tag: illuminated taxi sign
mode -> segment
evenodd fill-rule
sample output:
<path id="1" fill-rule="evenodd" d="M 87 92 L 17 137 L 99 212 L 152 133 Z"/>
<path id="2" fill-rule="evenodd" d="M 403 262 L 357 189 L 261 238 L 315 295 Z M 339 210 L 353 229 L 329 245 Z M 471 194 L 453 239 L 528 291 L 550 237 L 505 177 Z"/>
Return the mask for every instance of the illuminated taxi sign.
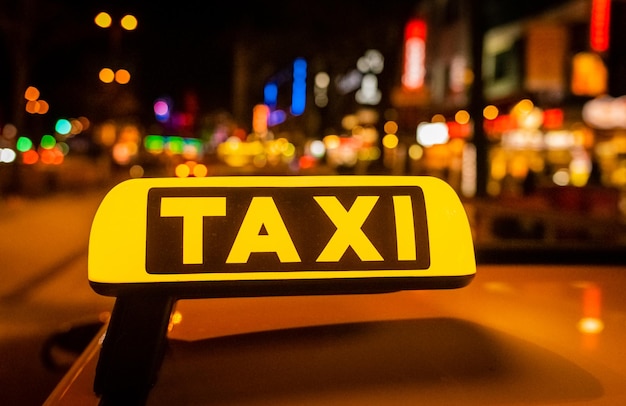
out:
<path id="1" fill-rule="evenodd" d="M 121 183 L 105 197 L 95 217 L 90 238 L 89 277 L 92 286 L 101 293 L 114 295 L 130 287 L 157 288 L 164 286 L 181 296 L 223 296 L 320 293 L 343 293 L 424 288 L 456 287 L 466 285 L 475 272 L 474 252 L 467 218 L 458 197 L 446 183 L 435 178 L 371 176 L 295 177 L 252 177 L 137 179 Z"/>
<path id="2" fill-rule="evenodd" d="M 146 272 L 160 274 L 268 272 L 275 271 L 289 272 L 322 270 L 331 271 L 390 269 L 398 270 L 426 269 L 429 265 L 428 233 L 423 193 L 419 186 L 373 187 L 355 186 L 332 187 L 234 188 L 153 188 L 148 193 Z"/>

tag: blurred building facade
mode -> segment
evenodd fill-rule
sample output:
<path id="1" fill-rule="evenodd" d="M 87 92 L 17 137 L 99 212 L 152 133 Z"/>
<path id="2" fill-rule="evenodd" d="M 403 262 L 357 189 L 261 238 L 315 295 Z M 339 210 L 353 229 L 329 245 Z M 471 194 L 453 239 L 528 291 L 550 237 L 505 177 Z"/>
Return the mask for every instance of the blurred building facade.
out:
<path id="1" fill-rule="evenodd" d="M 489 9 L 488 1 L 433 0 L 420 3 L 419 11 L 408 21 L 404 39 L 404 62 L 402 78 L 392 92 L 392 105 L 397 110 L 399 127 L 443 123 L 448 127 L 448 135 L 432 144 L 422 144 L 419 159 L 410 159 L 408 173 L 441 175 L 467 196 L 475 195 L 477 182 L 485 181 L 485 191 L 490 197 L 526 196 L 549 190 L 551 200 L 568 193 L 569 204 L 584 208 L 597 204 L 609 211 L 624 211 L 620 198 L 626 188 L 626 92 L 624 24 L 626 20 L 626 3 L 607 0 L 574 0 L 557 2 L 517 18 L 490 19 L 484 14 L 476 16 L 476 5 L 482 4 L 481 10 Z M 405 77 L 416 77 L 416 72 L 424 76 L 422 81 L 405 83 Z M 484 174 L 478 170 L 481 158 L 486 162 Z M 423 42 L 423 46 L 415 45 L 415 38 Z M 415 24 L 421 25 L 416 35 Z"/>

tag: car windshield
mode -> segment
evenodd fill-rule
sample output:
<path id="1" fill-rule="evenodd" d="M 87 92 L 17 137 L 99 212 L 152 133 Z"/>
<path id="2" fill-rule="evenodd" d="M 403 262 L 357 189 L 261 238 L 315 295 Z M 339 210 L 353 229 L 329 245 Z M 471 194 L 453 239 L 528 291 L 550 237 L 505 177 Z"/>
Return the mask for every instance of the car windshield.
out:
<path id="1" fill-rule="evenodd" d="M 274 191 L 291 182 L 276 179 L 311 176 L 310 194 L 288 192 L 253 206 L 254 192 L 242 191 L 236 199 L 249 199 L 222 216 L 220 209 L 200 216 L 200 228 L 210 223 L 205 217 L 222 217 L 218 232 L 204 238 L 228 254 L 237 231 L 262 238 L 286 234 L 294 238 L 292 251 L 274 249 L 275 255 L 301 259 L 302 247 L 325 248 L 317 239 L 324 222 L 346 233 L 336 239 L 339 252 L 304 263 L 309 267 L 345 252 L 357 259 L 397 256 L 394 266 L 401 269 L 405 247 L 428 253 L 433 212 L 462 212 L 469 224 L 479 283 L 453 290 L 455 299 L 430 291 L 379 295 L 392 304 L 379 308 L 372 296 L 299 297 L 308 287 L 292 298 L 259 298 L 182 300 L 175 313 L 188 322 L 174 323 L 169 337 L 180 344 L 180 354 L 208 351 L 203 344 L 224 346 L 220 367 L 231 368 L 225 356 L 249 343 L 298 341 L 296 348 L 272 348 L 264 356 L 306 357 L 308 333 L 321 340 L 337 334 L 346 340 L 356 330 L 379 331 L 359 344 L 371 352 L 387 339 L 447 340 L 435 330 L 471 337 L 459 351 L 498 342 L 520 363 L 502 366 L 507 374 L 485 374 L 485 383 L 529 369 L 544 355 L 556 369 L 584 384 L 574 399 L 598 397 L 599 389 L 581 371 L 562 361 L 548 344 L 525 348 L 551 320 L 556 327 L 562 321 L 549 311 L 539 327 L 523 323 L 525 311 L 538 310 L 547 296 L 555 299 L 550 308 L 570 311 L 582 300 L 592 323 L 600 318 L 593 306 L 622 304 L 616 290 L 626 287 L 621 272 L 626 264 L 626 58 L 626 2 L 602 0 L 529 0 L 511 3 L 494 0 L 298 1 L 188 2 L 82 2 L 32 0 L 0 4 L 0 290 L 0 404 L 41 404 L 109 318 L 117 298 L 96 293 L 87 276 L 94 218 L 109 192 L 125 182 L 143 182 L 158 190 L 172 180 L 205 186 L 224 178 L 265 179 L 256 185 Z M 128 195 L 116 208 L 119 239 L 170 232 L 180 214 L 175 202 L 159 213 L 153 203 L 160 199 L 221 197 L 204 191 L 156 191 Z M 401 213 L 418 199 L 412 188 L 425 179 L 441 181 L 459 197 L 461 211 L 433 201 L 424 185 L 423 218 L 414 220 L 417 242 L 406 238 Z M 173 247 L 168 240 L 147 244 L 138 256 L 154 273 L 168 274 Z M 500 324 L 499 299 L 477 300 L 493 293 L 524 296 L 528 301 L 506 303 L 524 328 Z M 396 359 L 385 373 L 411 376 L 436 401 L 440 388 Z M 359 356 L 334 348 L 320 358 L 325 366 L 309 371 L 307 377 L 319 387 L 330 383 L 313 378 L 316 372 L 330 371 L 334 354 L 351 366 Z M 339 369 L 340 382 L 331 388 L 365 401 L 372 393 Z M 443 257 L 459 254 L 456 229 L 440 226 Z M 198 332 L 203 317 L 224 310 L 234 317 Z M 241 225 L 247 209 L 271 218 L 253 224 L 255 234 Z M 101 246 L 98 260 L 124 258 L 127 252 Z M 440 379 L 460 379 L 480 370 L 455 368 Z M 299 213 L 312 224 L 294 233 L 289 222 Z M 523 391 L 520 386 L 504 384 L 494 399 L 504 401 L 506 391 Z M 242 238 L 234 262 L 253 252 Z M 374 362 L 365 364 L 364 382 L 376 375 Z M 523 372 L 523 389 L 541 383 Z M 273 321 L 259 316 L 260 308 L 277 312 Z M 503 360 L 495 353 L 482 352 L 486 363 Z M 339 270 L 324 268 L 345 277 L 357 260 Z M 247 273 L 243 265 L 229 265 L 228 272 Z M 316 213 L 301 201 L 305 198 L 318 204 Z M 126 207 L 149 207 L 153 208 L 128 214 Z M 184 261 L 205 261 L 202 251 Z M 402 198 L 384 188 L 403 187 Z M 620 329 L 603 342 L 624 338 Z M 365 213 L 356 225 L 346 226 L 358 213 Z M 429 347 L 436 357 L 444 356 L 443 348 Z M 339 281 L 331 293 L 347 293 Z M 395 382 L 377 374 L 387 389 Z M 225 336 L 239 337 L 242 342 L 234 346 Z M 166 382 L 180 370 L 166 369 Z M 459 314 L 465 300 L 476 304 Z M 597 287 L 607 300 L 593 299 Z M 297 379 L 290 381 L 297 389 L 307 386 Z M 225 230 L 237 223 L 227 242 Z M 396 210 L 379 217 L 381 207 Z M 287 402 L 301 400 L 281 392 Z M 200 357 L 193 372 L 204 368 Z"/>

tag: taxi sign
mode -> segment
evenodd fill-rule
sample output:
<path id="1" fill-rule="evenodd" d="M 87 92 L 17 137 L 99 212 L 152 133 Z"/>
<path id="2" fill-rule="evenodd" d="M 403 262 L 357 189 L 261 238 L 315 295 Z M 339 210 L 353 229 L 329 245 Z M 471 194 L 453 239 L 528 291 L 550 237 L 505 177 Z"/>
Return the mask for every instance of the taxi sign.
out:
<path id="1" fill-rule="evenodd" d="M 437 178 L 393 176 L 236 176 L 238 177 L 137 179 L 126 181 L 113 188 L 102 201 L 92 225 L 89 247 L 89 282 L 98 293 L 114 296 L 138 289 L 167 292 L 178 297 L 215 297 L 374 292 L 407 289 L 453 288 L 467 285 L 475 273 L 475 260 L 469 222 L 459 198 L 450 186 Z"/>
<path id="2" fill-rule="evenodd" d="M 287 176 L 283 177 L 242 177 L 135 179 L 121 183 L 106 195 L 96 213 L 90 234 L 88 263 L 90 284 L 99 293 L 117 297 L 101 349 L 94 381 L 94 392 L 101 397 L 100 404 L 145 404 L 150 388 L 154 385 L 166 346 L 166 332 L 174 302 L 181 298 L 319 294 L 374 293 L 405 289 L 454 288 L 467 285 L 475 274 L 475 260 L 469 224 L 461 202 L 450 186 L 435 177 L 335 176 L 311 177 Z"/>

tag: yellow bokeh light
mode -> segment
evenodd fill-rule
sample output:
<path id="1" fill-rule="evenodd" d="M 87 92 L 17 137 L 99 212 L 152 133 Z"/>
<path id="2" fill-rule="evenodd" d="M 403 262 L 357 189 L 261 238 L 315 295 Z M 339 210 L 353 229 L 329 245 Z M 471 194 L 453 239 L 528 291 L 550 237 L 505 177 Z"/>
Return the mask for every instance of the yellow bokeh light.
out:
<path id="1" fill-rule="evenodd" d="M 194 166 L 193 171 L 193 175 L 196 177 L 206 177 L 208 173 L 208 168 L 203 164 L 198 164 Z"/>
<path id="2" fill-rule="evenodd" d="M 398 130 L 398 124 L 394 121 L 387 121 L 384 125 L 384 129 L 385 133 L 390 134 L 396 134 Z"/>
<path id="3" fill-rule="evenodd" d="M 323 138 L 324 146 L 325 144 L 327 150 L 329 149 L 333 149 L 338 148 L 340 144 L 340 140 L 339 136 L 335 135 L 328 135 Z"/>
<path id="4" fill-rule="evenodd" d="M 509 165 L 509 172 L 514 178 L 522 179 L 526 177 L 529 169 L 528 161 L 524 155 L 516 155 L 510 160 Z"/>
<path id="5" fill-rule="evenodd" d="M 136 29 L 138 24 L 138 21 L 136 17 L 132 15 L 126 15 L 121 19 L 120 23 L 122 27 L 126 30 L 131 31 Z"/>
<path id="6" fill-rule="evenodd" d="M 343 128 L 349 131 L 353 129 L 356 125 L 358 125 L 359 121 L 358 117 L 355 115 L 347 115 L 342 119 L 341 123 Z"/>
<path id="7" fill-rule="evenodd" d="M 483 115 L 485 119 L 489 120 L 493 120 L 497 118 L 499 114 L 499 111 L 497 107 L 493 105 L 487 105 L 483 110 Z"/>
<path id="8" fill-rule="evenodd" d="M 181 178 L 185 178 L 189 176 L 191 172 L 191 168 L 187 165 L 183 163 L 176 166 L 175 171 L 175 176 Z"/>
<path id="9" fill-rule="evenodd" d="M 99 74 L 99 78 L 102 82 L 107 83 L 111 83 L 113 82 L 115 78 L 115 74 L 112 69 L 108 68 L 104 68 L 100 70 Z"/>
<path id="10" fill-rule="evenodd" d="M 577 324 L 577 328 L 581 333 L 590 334 L 597 334 L 601 333 L 604 329 L 604 323 L 601 319 L 593 317 L 587 317 L 581 319 Z"/>
<path id="11" fill-rule="evenodd" d="M 382 142 L 382 143 L 385 148 L 392 149 L 397 147 L 399 142 L 398 137 L 394 134 L 388 134 L 383 137 Z"/>
<path id="12" fill-rule="evenodd" d="M 441 114 L 436 114 L 432 117 L 431 122 L 434 123 L 445 123 L 446 121 L 445 116 L 444 116 Z"/>
<path id="13" fill-rule="evenodd" d="M 458 123 L 463 125 L 469 123 L 470 119 L 470 114 L 465 110 L 459 110 L 455 115 L 455 121 Z"/>
<path id="14" fill-rule="evenodd" d="M 415 161 L 420 160 L 423 156 L 424 152 L 423 148 L 419 145 L 418 144 L 414 144 L 409 147 L 408 153 L 410 158 Z"/>
<path id="15" fill-rule="evenodd" d="M 115 76 L 114 77 L 116 82 L 120 84 L 126 84 L 130 81 L 131 77 L 131 76 L 128 70 L 124 69 L 120 69 L 115 72 Z"/>
<path id="16" fill-rule="evenodd" d="M 533 102 L 529 99 L 524 99 L 520 101 L 513 107 L 512 112 L 515 116 L 524 115 L 530 113 L 534 108 L 535 107 Z"/>
<path id="17" fill-rule="evenodd" d="M 104 12 L 99 12 L 94 19 L 94 21 L 98 26 L 102 28 L 106 28 L 110 27 L 112 23 L 112 19 L 110 15 L 108 13 Z"/>
<path id="18" fill-rule="evenodd" d="M 25 99 L 29 101 L 36 101 L 40 96 L 40 92 L 37 88 L 33 86 L 29 86 L 26 90 L 24 94 Z"/>
<path id="19" fill-rule="evenodd" d="M 505 154 L 501 152 L 497 152 L 493 157 L 491 163 L 491 177 L 495 180 L 502 180 L 506 176 L 507 172 L 507 159 Z"/>

